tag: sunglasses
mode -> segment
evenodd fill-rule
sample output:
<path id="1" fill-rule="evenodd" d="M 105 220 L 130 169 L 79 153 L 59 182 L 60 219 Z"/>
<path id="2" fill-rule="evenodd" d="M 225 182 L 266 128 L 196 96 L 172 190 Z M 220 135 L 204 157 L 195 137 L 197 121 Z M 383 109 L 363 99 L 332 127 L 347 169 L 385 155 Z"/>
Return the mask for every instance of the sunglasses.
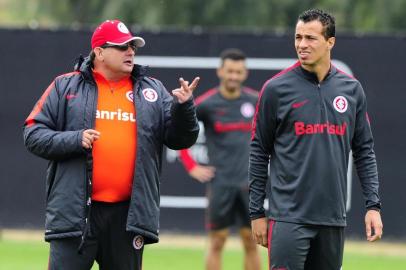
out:
<path id="1" fill-rule="evenodd" d="M 117 45 L 109 44 L 107 43 L 101 46 L 100 47 L 104 49 L 107 48 L 112 48 L 116 49 L 120 51 L 127 51 L 129 47 L 130 48 L 136 53 L 138 48 L 134 42 L 129 42 L 122 45 Z"/>

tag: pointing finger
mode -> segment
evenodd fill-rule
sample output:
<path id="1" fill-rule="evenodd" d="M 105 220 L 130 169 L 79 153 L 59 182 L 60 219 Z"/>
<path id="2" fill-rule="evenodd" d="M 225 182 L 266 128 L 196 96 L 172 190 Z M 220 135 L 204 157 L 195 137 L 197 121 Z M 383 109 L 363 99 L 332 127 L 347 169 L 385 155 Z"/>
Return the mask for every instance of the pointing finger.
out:
<path id="1" fill-rule="evenodd" d="M 192 91 L 195 89 L 200 79 L 200 77 L 196 77 L 193 81 L 189 87 Z"/>
<path id="2" fill-rule="evenodd" d="M 184 91 L 188 91 L 189 86 L 188 85 L 186 81 L 182 78 L 180 78 L 179 81 L 181 85 L 181 87 L 182 87 Z"/>
<path id="3" fill-rule="evenodd" d="M 100 133 L 100 132 L 96 130 L 90 129 L 86 130 L 85 132 L 92 135 L 98 135 L 99 137 Z"/>

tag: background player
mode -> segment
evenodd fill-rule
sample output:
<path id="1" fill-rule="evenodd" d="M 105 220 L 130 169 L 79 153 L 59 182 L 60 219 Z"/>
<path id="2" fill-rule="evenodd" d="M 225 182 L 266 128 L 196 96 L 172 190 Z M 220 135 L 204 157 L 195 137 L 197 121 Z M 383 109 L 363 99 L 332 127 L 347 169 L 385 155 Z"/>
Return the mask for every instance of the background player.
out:
<path id="1" fill-rule="evenodd" d="M 251 124 L 257 99 L 257 92 L 241 85 L 248 76 L 244 53 L 237 49 L 227 49 L 221 53 L 221 64 L 217 71 L 220 82 L 219 86 L 208 91 L 196 99 L 197 113 L 198 120 L 203 122 L 204 126 L 210 166 L 196 164 L 188 150 L 181 150 L 181 159 L 187 170 L 191 176 L 201 182 L 209 182 L 207 190 L 207 197 L 209 202 L 207 210 L 207 227 L 209 231 L 209 249 L 206 261 L 206 269 L 216 270 L 221 268 L 221 257 L 224 245 L 229 234 L 229 227 L 235 224 L 240 226 L 240 235 L 243 243 L 245 254 L 245 270 L 256 270 L 260 268 L 260 261 L 255 243 L 252 239 L 248 211 L 248 191 L 247 180 L 249 145 L 249 141 L 251 129 Z"/>

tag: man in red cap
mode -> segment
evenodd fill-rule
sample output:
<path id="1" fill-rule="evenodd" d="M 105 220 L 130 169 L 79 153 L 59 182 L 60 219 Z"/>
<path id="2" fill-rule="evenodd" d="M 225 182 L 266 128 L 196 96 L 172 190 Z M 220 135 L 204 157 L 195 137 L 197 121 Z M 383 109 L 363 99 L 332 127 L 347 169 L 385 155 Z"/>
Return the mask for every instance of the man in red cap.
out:
<path id="1" fill-rule="evenodd" d="M 144 38 L 133 36 L 123 23 L 117 20 L 107 20 L 95 29 L 91 41 L 92 50 L 89 57 L 79 60 L 75 71 L 57 77 L 46 90 L 26 120 L 24 126 L 24 142 L 29 151 L 49 161 L 46 186 L 47 192 L 45 240 L 50 242 L 49 269 L 65 269 L 86 270 L 91 268 L 96 259 L 101 269 L 115 269 L 128 270 L 141 269 L 144 244 L 158 242 L 159 222 L 159 180 L 163 145 L 173 149 L 189 148 L 197 139 L 198 127 L 192 93 L 199 81 L 198 77 L 190 83 L 179 78 L 180 86 L 169 94 L 161 82 L 146 76 L 146 68 L 133 63 L 138 48 L 145 45 Z"/>

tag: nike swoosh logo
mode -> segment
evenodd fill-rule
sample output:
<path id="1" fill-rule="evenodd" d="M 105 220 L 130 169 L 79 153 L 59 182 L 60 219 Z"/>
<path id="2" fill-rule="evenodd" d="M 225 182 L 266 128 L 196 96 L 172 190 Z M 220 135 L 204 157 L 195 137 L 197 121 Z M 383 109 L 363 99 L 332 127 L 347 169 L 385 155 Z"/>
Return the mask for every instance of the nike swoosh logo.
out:
<path id="1" fill-rule="evenodd" d="M 306 100 L 300 102 L 294 103 L 292 104 L 292 108 L 296 109 L 301 107 L 307 103 L 308 102 L 307 98 Z"/>
<path id="2" fill-rule="evenodd" d="M 76 95 L 70 94 L 69 93 L 66 97 L 67 100 L 74 99 L 72 98 L 76 98 Z"/>

